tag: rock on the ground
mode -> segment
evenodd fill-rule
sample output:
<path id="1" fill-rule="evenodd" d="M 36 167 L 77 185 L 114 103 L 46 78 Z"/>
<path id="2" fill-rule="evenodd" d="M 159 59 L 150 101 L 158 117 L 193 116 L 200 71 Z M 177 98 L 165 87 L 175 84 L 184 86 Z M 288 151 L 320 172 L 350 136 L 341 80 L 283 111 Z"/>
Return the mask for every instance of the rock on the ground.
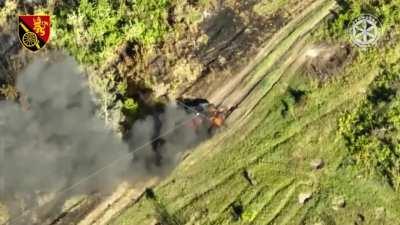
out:
<path id="1" fill-rule="evenodd" d="M 380 219 L 384 217 L 385 215 L 385 208 L 383 207 L 379 207 L 375 209 L 375 217 L 378 219 Z"/>
<path id="2" fill-rule="evenodd" d="M 307 192 L 299 194 L 298 199 L 298 200 L 300 204 L 304 204 L 306 202 L 310 199 L 311 199 L 312 195 L 312 193 L 310 192 Z"/>
<path id="3" fill-rule="evenodd" d="M 362 225 L 365 221 L 365 216 L 359 213 L 358 213 L 355 221 L 355 225 Z"/>
<path id="4" fill-rule="evenodd" d="M 335 210 L 339 210 L 340 208 L 344 208 L 346 204 L 345 199 L 343 196 L 338 196 L 334 198 L 332 202 L 332 206 L 333 204 L 332 208 Z"/>
<path id="5" fill-rule="evenodd" d="M 323 168 L 325 163 L 324 163 L 323 159 L 320 158 L 312 160 L 310 164 L 311 166 L 314 170 L 318 170 Z"/>

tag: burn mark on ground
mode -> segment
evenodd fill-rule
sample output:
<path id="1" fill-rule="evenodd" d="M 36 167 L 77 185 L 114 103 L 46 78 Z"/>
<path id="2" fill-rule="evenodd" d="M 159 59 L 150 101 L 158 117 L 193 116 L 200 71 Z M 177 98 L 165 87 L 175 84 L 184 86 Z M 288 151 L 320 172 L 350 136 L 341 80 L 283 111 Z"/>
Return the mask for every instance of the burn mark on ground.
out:
<path id="1" fill-rule="evenodd" d="M 355 57 L 355 52 L 352 50 L 350 45 L 336 45 L 332 46 L 324 45 L 320 45 L 310 49 L 305 53 L 308 58 L 305 64 L 305 69 L 308 73 L 317 77 L 322 81 L 327 79 L 333 75 L 338 73 L 343 67 Z"/>

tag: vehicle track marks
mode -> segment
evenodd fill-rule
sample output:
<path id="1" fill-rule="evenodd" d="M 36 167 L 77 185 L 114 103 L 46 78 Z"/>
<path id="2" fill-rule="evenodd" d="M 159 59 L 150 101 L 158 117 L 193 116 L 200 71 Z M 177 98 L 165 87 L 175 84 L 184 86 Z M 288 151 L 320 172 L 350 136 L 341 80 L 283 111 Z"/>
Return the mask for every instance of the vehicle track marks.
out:
<path id="1" fill-rule="evenodd" d="M 295 179 L 289 179 L 291 180 L 286 180 L 286 182 L 284 182 L 276 188 L 270 191 L 264 192 L 266 193 L 261 193 L 261 197 L 254 199 L 254 201 L 247 207 L 254 209 L 255 213 L 253 217 L 249 222 L 251 225 L 260 215 L 260 214 L 264 209 L 268 205 L 273 201 L 276 196 L 287 189 L 292 187 L 295 183 Z M 258 201 L 263 200 L 263 203 Z"/>

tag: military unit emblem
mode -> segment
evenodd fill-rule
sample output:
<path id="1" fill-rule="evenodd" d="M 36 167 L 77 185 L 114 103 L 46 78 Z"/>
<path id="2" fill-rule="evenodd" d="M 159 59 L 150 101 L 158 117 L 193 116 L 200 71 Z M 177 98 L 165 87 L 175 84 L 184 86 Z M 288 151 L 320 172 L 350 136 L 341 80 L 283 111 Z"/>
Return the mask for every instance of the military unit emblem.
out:
<path id="1" fill-rule="evenodd" d="M 370 47 L 375 45 L 381 36 L 381 24 L 377 17 L 373 15 L 367 14 L 362 14 L 356 19 L 352 22 L 350 29 L 350 36 L 352 41 L 355 45 L 359 47 L 364 48 Z"/>
<path id="2" fill-rule="evenodd" d="M 23 15 L 19 17 L 19 38 L 22 45 L 29 50 L 33 52 L 37 51 L 43 47 L 49 41 L 50 33 L 50 16 L 46 15 Z"/>

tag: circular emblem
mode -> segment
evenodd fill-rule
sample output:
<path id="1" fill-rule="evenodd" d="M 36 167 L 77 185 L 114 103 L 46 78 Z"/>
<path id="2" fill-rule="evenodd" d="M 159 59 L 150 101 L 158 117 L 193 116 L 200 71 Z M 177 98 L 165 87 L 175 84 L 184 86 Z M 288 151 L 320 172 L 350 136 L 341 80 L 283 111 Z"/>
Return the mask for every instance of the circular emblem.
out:
<path id="1" fill-rule="evenodd" d="M 359 47 L 363 48 L 372 46 L 373 45 L 377 42 L 380 37 L 380 23 L 378 19 L 374 16 L 369 14 L 362 14 L 362 15 L 352 22 L 351 26 L 349 31 L 351 36 L 352 42 Z"/>
<path id="2" fill-rule="evenodd" d="M 38 44 L 38 40 L 36 34 L 32 32 L 28 32 L 24 34 L 22 38 L 22 42 L 28 47 L 32 47 Z"/>

